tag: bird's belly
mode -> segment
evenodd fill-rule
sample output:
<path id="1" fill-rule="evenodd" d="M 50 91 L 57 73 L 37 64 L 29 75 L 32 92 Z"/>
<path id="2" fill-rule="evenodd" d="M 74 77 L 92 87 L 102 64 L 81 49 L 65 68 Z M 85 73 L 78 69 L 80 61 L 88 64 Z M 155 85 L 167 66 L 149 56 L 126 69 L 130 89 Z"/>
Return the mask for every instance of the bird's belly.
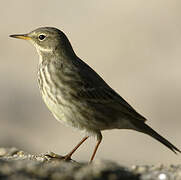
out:
<path id="1" fill-rule="evenodd" d="M 49 110 L 50 110 L 56 119 L 64 125 L 66 126 L 70 126 L 75 128 L 82 129 L 80 125 L 77 121 L 77 116 L 78 114 L 73 112 L 71 107 L 67 105 L 64 99 L 62 98 L 61 98 L 63 102 L 63 104 L 61 104 L 53 100 L 46 95 L 44 94 L 42 94 L 42 97 Z M 60 96 L 59 99 L 60 101 Z"/>
<path id="2" fill-rule="evenodd" d="M 61 93 L 61 92 L 56 86 L 51 79 L 49 72 L 48 74 L 48 70 L 47 66 L 46 66 L 39 68 L 38 75 L 38 84 L 40 92 L 42 96 L 44 102 L 48 108 L 57 120 L 66 125 L 68 124 L 67 122 L 67 118 L 65 117 L 63 104 L 61 103 L 64 101 L 63 96 Z"/>
<path id="3" fill-rule="evenodd" d="M 61 121 L 62 122 L 66 122 L 63 111 L 61 107 L 62 106 L 60 106 L 55 102 L 57 101 L 54 101 L 51 99 L 46 95 L 42 93 L 42 97 L 49 110 L 50 110 L 57 120 Z"/>

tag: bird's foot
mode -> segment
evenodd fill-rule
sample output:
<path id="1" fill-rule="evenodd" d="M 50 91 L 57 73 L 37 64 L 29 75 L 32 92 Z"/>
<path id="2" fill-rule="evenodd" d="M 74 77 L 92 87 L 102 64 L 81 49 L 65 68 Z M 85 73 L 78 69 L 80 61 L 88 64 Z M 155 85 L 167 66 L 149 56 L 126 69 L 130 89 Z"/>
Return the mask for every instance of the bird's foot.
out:
<path id="1" fill-rule="evenodd" d="M 53 152 L 49 152 L 44 155 L 46 156 L 48 160 L 59 160 L 70 161 L 74 161 L 70 158 L 72 157 L 68 154 L 64 156 L 59 155 Z"/>

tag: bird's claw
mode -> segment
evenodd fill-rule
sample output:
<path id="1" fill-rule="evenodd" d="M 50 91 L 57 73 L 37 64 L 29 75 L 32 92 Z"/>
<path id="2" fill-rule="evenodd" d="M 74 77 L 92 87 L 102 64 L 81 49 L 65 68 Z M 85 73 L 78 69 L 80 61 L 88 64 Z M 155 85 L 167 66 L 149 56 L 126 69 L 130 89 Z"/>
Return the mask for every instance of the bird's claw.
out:
<path id="1" fill-rule="evenodd" d="M 50 160 L 61 160 L 68 161 L 72 161 L 72 160 L 69 154 L 64 156 L 62 156 L 58 154 L 51 152 L 49 152 L 45 154 L 45 157 L 47 157 L 49 161 Z"/>

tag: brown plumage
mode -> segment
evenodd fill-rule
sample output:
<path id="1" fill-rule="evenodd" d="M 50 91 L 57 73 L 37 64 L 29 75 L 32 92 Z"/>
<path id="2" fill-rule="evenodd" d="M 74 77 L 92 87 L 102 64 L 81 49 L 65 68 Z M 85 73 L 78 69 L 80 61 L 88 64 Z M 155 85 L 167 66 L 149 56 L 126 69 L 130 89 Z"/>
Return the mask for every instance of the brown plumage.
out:
<path id="1" fill-rule="evenodd" d="M 86 132 L 87 134 L 82 140 L 69 154 L 64 157 L 69 160 L 71 156 L 80 145 L 91 135 L 96 136 L 98 141 L 90 161 L 93 160 L 98 147 L 102 139 L 101 131 L 109 129 L 132 129 L 149 135 L 162 143 L 175 153 L 181 151 L 147 125 L 145 123 L 146 119 L 138 113 L 117 93 L 90 67 L 80 59 L 78 58 L 65 34 L 61 31 L 55 28 L 49 27 L 42 27 L 44 28 L 39 28 L 27 34 L 21 35 L 11 35 L 11 37 L 26 39 L 33 43 L 36 48 L 39 55 L 38 82 L 40 91 L 44 101 L 57 120 L 67 125 L 77 128 Z"/>

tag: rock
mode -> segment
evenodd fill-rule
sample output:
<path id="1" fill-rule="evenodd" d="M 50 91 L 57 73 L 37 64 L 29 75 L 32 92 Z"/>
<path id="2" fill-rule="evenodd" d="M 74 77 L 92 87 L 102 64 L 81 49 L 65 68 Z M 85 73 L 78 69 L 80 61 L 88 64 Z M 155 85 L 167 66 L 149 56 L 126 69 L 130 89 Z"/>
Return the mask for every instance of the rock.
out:
<path id="1" fill-rule="evenodd" d="M 108 161 L 98 160 L 91 164 L 83 163 L 79 163 L 72 160 L 66 161 L 62 160 L 60 155 L 60 159 L 55 158 L 51 158 L 52 153 L 47 154 L 33 155 L 19 150 L 15 148 L 0 148 L 0 179 L 9 180 L 39 180 L 37 179 L 46 180 L 65 180 L 93 180 L 91 179 L 100 180 L 119 180 L 117 179 L 126 180 L 152 180 L 156 179 L 161 180 L 177 180 L 181 179 L 181 165 L 175 166 L 173 165 L 168 167 L 162 166 L 133 166 L 129 168 L 121 166 L 116 163 Z"/>

